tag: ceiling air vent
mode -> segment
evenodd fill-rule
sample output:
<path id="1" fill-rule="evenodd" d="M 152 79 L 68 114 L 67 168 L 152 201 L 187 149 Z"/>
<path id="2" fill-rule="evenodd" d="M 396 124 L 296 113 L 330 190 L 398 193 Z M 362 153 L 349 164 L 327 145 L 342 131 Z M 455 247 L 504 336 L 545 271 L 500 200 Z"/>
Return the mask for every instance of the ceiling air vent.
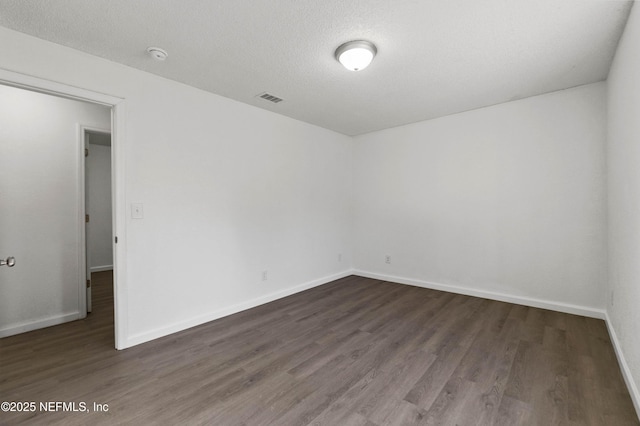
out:
<path id="1" fill-rule="evenodd" d="M 274 103 L 278 103 L 284 100 L 280 98 L 265 92 L 256 96 L 258 97 L 271 102 Z"/>

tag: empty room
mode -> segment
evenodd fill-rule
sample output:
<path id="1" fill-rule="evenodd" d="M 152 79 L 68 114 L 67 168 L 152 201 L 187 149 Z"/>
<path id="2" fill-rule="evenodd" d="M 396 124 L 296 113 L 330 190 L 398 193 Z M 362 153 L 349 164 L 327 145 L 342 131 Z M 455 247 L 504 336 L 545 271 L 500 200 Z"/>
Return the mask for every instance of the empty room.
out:
<path id="1" fill-rule="evenodd" d="M 151 0 L 0 0 L 0 425 L 58 424 L 313 425 L 638 425 L 640 409 L 640 97 L 640 6 L 629 0 L 383 0 L 345 1 Z"/>

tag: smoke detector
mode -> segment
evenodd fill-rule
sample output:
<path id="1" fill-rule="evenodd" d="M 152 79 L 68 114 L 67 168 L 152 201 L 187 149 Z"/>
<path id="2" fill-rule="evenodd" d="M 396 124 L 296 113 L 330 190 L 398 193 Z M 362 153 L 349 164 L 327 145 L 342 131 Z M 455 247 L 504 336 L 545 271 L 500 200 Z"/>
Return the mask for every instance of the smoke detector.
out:
<path id="1" fill-rule="evenodd" d="M 163 61 L 168 57 L 168 53 L 165 50 L 158 47 L 148 47 L 146 51 L 152 58 L 159 61 Z"/>

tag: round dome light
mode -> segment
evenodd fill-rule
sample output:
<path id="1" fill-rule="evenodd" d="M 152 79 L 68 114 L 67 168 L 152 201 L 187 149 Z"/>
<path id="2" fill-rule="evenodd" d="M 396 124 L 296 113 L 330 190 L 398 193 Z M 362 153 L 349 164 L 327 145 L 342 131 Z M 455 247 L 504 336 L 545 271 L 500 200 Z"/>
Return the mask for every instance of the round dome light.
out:
<path id="1" fill-rule="evenodd" d="M 377 50 L 374 44 L 368 41 L 362 40 L 358 40 L 345 43 L 338 47 L 335 53 L 336 58 L 346 69 L 353 71 L 359 71 L 367 67 L 372 61 L 377 52 Z"/>

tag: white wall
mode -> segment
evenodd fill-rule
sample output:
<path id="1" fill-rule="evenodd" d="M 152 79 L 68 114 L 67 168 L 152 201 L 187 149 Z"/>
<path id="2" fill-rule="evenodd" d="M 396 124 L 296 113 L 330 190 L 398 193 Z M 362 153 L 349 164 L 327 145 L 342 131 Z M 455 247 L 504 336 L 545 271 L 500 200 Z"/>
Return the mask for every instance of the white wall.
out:
<path id="1" fill-rule="evenodd" d="M 0 68 L 124 98 L 125 126 L 120 134 L 125 166 L 127 210 L 132 203 L 144 203 L 144 219 L 127 219 L 126 236 L 119 244 L 126 244 L 126 288 L 125 337 L 123 347 L 155 338 L 211 319 L 236 307 L 243 307 L 330 279 L 350 268 L 351 184 L 352 145 L 349 137 L 221 97 L 7 29 L 0 27 Z M 262 270 L 268 270 L 268 281 L 261 281 Z M 338 253 L 344 254 L 342 264 L 337 261 Z"/>
<path id="2" fill-rule="evenodd" d="M 550 302 L 556 308 L 585 313 L 604 308 L 603 298 L 606 275 L 605 240 L 604 144 L 606 128 L 605 84 L 598 83 L 355 137 L 354 220 L 354 265 L 357 270 L 429 286 L 459 286 L 466 293 L 517 298 Z M 385 255 L 391 255 L 391 264 L 385 264 Z"/>
<path id="3" fill-rule="evenodd" d="M 80 253 L 79 252 L 79 164 L 82 147 L 78 132 L 78 124 L 110 128 L 110 108 L 59 98 L 0 85 L 0 257 L 15 256 L 17 265 L 10 269 L 4 266 L 0 272 L 0 335 L 13 334 L 40 325 L 48 325 L 79 318 Z"/>
<path id="4" fill-rule="evenodd" d="M 92 271 L 110 270 L 113 266 L 112 233 L 111 165 L 111 147 L 90 143 L 89 148 L 90 155 L 86 159 L 88 188 L 87 188 L 90 219 L 89 226 L 89 236 L 90 266 Z M 91 134 L 87 135 L 91 142 Z"/>
<path id="5" fill-rule="evenodd" d="M 126 219 L 127 274 L 127 346 L 203 322 L 235 306 L 243 306 L 332 278 L 354 265 L 357 269 L 379 274 L 467 288 L 594 309 L 603 308 L 605 270 L 604 183 L 605 85 L 600 83 L 361 136 L 352 144 L 351 138 L 0 27 L 0 68 L 35 76 L 125 98 L 126 124 L 121 135 L 125 152 L 127 211 L 134 202 L 144 203 L 144 219 Z M 352 234 L 357 257 L 351 262 Z M 269 281 L 260 280 L 263 270 L 268 270 Z M 393 257 L 390 265 L 383 263 L 386 253 Z"/>
<path id="6" fill-rule="evenodd" d="M 640 54 L 640 7 L 636 4 L 633 8 L 614 60 L 608 79 L 608 139 L 607 143 L 608 173 L 609 285 L 607 308 L 611 327 L 617 337 L 620 352 L 626 361 L 622 360 L 636 405 L 636 410 L 640 413 L 640 330 L 640 136 Z"/>

